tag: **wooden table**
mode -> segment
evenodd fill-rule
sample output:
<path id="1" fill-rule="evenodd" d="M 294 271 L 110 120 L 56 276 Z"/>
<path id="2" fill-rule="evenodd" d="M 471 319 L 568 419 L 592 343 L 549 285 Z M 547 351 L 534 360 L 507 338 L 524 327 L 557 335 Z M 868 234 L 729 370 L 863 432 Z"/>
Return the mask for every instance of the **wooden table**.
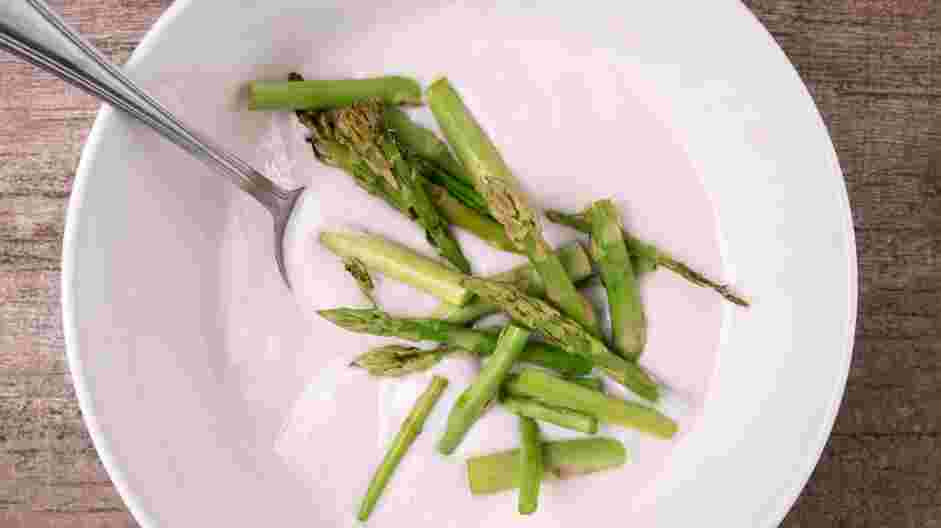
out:
<path id="1" fill-rule="evenodd" d="M 941 205 L 941 3 L 927 0 L 755 0 L 747 2 L 791 58 L 809 87 L 830 130 L 844 170 L 853 208 L 860 263 L 860 311 L 856 348 L 846 397 L 832 436 L 813 477 L 783 526 L 898 527 L 941 527 Z M 98 105 L 93 99 L 6 55 L 0 55 L 0 528 L 53 526 L 98 527 L 135 526 L 98 460 L 82 421 L 65 361 L 59 302 L 61 245 L 65 207 L 80 152 Z M 59 0 L 54 6 L 117 62 L 122 63 L 170 0 Z"/>

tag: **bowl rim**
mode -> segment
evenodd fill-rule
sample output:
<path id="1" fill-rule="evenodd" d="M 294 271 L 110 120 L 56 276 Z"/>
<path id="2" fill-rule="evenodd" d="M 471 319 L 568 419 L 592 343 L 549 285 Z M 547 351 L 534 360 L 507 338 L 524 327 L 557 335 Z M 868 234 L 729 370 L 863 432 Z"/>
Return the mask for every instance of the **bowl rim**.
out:
<path id="1" fill-rule="evenodd" d="M 117 117 L 115 109 L 103 104 L 97 115 L 83 149 L 68 202 L 62 251 L 61 300 L 66 358 L 83 418 L 99 458 L 122 499 L 135 519 L 145 528 L 156 528 L 159 524 L 143 505 L 139 496 L 131 489 L 126 476 L 127 469 L 116 462 L 111 449 L 111 443 L 93 410 L 90 389 L 79 349 L 78 336 L 78 324 L 73 285 L 76 279 L 75 257 L 79 249 L 76 245 L 77 231 L 85 205 L 84 198 L 87 180 L 91 177 L 93 162 L 105 137 L 105 131 L 109 122 Z M 738 3 L 738 11 L 747 18 L 753 29 L 764 36 L 766 43 L 778 50 L 783 60 L 779 67 L 786 67 L 798 78 L 807 100 L 817 117 L 817 126 L 822 127 L 829 143 L 828 155 L 832 163 L 833 174 L 841 179 L 843 193 L 839 193 L 839 206 L 846 212 L 844 227 L 849 258 L 847 265 L 849 322 L 848 341 L 844 351 L 839 377 L 828 406 L 827 415 L 821 422 L 814 446 L 795 471 L 786 492 L 778 495 L 766 519 L 770 526 L 777 526 L 796 502 L 818 463 L 831 433 L 844 397 L 853 353 L 858 312 L 858 258 L 853 221 L 846 185 L 846 181 L 828 130 L 817 106 L 796 68 L 755 14 L 742 3 Z M 191 0 L 176 0 L 157 20 L 144 36 L 125 65 L 126 70 L 133 72 L 135 66 L 146 59 L 160 40 L 161 34 L 192 4 Z"/>

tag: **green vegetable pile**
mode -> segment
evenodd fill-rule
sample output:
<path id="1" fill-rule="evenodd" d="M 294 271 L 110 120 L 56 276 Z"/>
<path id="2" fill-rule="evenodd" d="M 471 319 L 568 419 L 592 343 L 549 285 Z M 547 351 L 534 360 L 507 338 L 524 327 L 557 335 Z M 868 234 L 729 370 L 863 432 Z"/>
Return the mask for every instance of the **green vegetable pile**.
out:
<path id="1" fill-rule="evenodd" d="M 400 106 L 422 104 L 421 86 L 409 78 L 391 77 L 351 80 L 306 80 L 292 73 L 287 81 L 256 81 L 249 86 L 250 108 L 258 110 L 291 110 L 308 130 L 313 153 L 321 162 L 344 171 L 359 187 L 415 222 L 442 260 L 434 260 L 396 242 L 361 232 L 323 231 L 319 241 L 340 258 L 373 307 L 320 310 L 319 315 L 347 331 L 438 344 L 430 349 L 396 343 L 369 350 L 350 363 L 374 376 L 394 377 L 425 371 L 442 360 L 462 354 L 484 360 L 479 376 L 457 397 L 436 447 L 441 454 L 452 455 L 470 429 L 497 403 L 519 417 L 520 449 L 470 458 L 466 463 L 470 493 L 483 494 L 518 488 L 518 513 L 531 514 L 538 509 L 540 485 L 545 478 L 564 479 L 623 465 L 628 454 L 618 440 L 590 437 L 558 442 L 543 440 L 538 423 L 544 422 L 589 435 L 597 433 L 600 423 L 634 429 L 667 440 L 677 433 L 677 424 L 652 406 L 606 394 L 594 368 L 649 403 L 658 402 L 662 387 L 638 362 L 647 342 L 647 325 L 639 288 L 639 278 L 663 266 L 696 286 L 712 288 L 730 302 L 748 307 L 746 300 L 658 248 L 624 231 L 618 210 L 610 200 L 598 200 L 579 213 L 545 211 L 547 219 L 591 236 L 588 250 L 577 241 L 554 249 L 543 236 L 539 214 L 522 192 L 499 151 L 447 79 L 438 79 L 423 94 L 446 141 L 412 120 Z M 389 480 L 449 382 L 436 375 L 416 402 L 374 475 L 357 516 L 366 521 Z M 425 318 L 398 317 L 382 310 L 374 300 L 371 273 L 378 273 L 439 298 L 441 305 Z M 453 233 L 455 227 L 468 231 L 496 249 L 528 256 L 529 264 L 493 276 L 477 277 Z M 606 290 L 611 333 L 604 336 L 595 310 L 578 289 L 598 277 Z M 474 327 L 482 317 L 503 312 L 511 321 L 502 327 Z"/>

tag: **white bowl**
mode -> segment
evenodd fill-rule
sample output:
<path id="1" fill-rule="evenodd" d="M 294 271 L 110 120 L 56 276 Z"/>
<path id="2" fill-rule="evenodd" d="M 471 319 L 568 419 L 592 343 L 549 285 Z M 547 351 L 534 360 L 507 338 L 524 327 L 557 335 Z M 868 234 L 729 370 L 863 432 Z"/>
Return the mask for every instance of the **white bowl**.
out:
<path id="1" fill-rule="evenodd" d="M 828 436 L 844 388 L 852 346 L 857 298 L 855 252 L 846 192 L 834 151 L 812 100 L 785 56 L 745 7 L 734 2 L 641 2 L 612 6 L 551 3 L 528 9 L 511 5 L 408 2 L 382 8 L 365 1 L 330 3 L 284 0 L 241 7 L 222 1 L 177 1 L 148 35 L 127 66 L 129 73 L 190 122 L 275 177 L 311 185 L 302 233 L 339 222 L 367 227 L 424 248 L 416 229 L 355 190 L 346 177 L 315 163 L 290 115 L 246 112 L 241 89 L 252 78 L 281 78 L 296 69 L 313 78 L 404 72 L 424 82 L 447 73 L 503 151 L 536 203 L 573 209 L 606 194 L 619 199 L 631 229 L 751 296 L 753 308 L 739 310 L 661 270 L 644 280 L 651 338 L 644 362 L 679 392 L 689 406 L 678 439 L 663 443 L 613 431 L 631 447 L 632 463 L 617 471 L 545 486 L 539 514 L 517 520 L 513 493 L 475 499 L 466 492 L 461 457 L 516 444 L 513 422 L 498 410 L 478 424 L 456 458 L 438 458 L 431 448 L 448 405 L 439 404 L 427 428 L 400 468 L 374 515 L 376 522 L 431 526 L 596 524 L 614 519 L 630 525 L 764 527 L 777 525 L 804 485 Z M 313 308 L 357 303 L 356 292 L 337 265 L 303 236 L 290 247 L 298 285 L 294 296 L 280 284 L 271 252 L 270 222 L 263 210 L 185 154 L 109 108 L 96 121 L 75 182 L 65 240 L 63 301 L 68 355 L 81 407 L 102 460 L 130 509 L 143 526 L 308 526 L 352 523 L 357 502 L 401 413 L 428 376 L 382 383 L 345 367 L 351 357 L 379 340 L 347 334 L 316 318 Z M 384 280 L 381 294 L 390 309 L 420 313 L 431 302 Z M 479 271 L 499 270 L 514 261 L 461 236 Z M 471 363 L 451 360 L 439 368 L 451 378 L 450 400 L 473 374 Z M 572 234 L 552 227 L 548 235 L 558 243 Z"/>

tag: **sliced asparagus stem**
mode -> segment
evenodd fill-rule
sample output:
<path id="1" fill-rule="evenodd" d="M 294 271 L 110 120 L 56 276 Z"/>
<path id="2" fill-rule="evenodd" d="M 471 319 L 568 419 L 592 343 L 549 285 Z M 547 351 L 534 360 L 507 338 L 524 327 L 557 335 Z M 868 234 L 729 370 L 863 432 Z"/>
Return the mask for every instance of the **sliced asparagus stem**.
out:
<path id="1" fill-rule="evenodd" d="M 581 438 L 564 441 L 543 443 L 544 478 L 567 479 L 621 466 L 627 461 L 627 452 L 619 441 L 609 438 Z M 520 471 L 519 466 L 519 449 L 514 449 L 468 459 L 466 464 L 468 481 L 471 493 L 475 495 L 490 494 L 512 489 L 519 486 Z"/>
<path id="2" fill-rule="evenodd" d="M 669 254 L 656 248 L 653 244 L 641 240 L 624 231 L 623 235 L 625 243 L 632 257 L 641 257 L 647 262 L 637 269 L 651 269 L 659 265 L 668 269 L 695 285 L 712 289 L 728 301 L 743 307 L 748 307 L 750 304 L 748 300 L 734 293 L 728 285 L 717 282 L 696 271 L 685 263 L 674 258 Z M 591 233 L 591 225 L 585 212 L 573 214 L 566 213 L 559 211 L 546 211 L 547 218 L 554 223 L 567 226 L 585 233 Z"/>
<path id="3" fill-rule="evenodd" d="M 553 424 L 571 430 L 588 434 L 595 434 L 598 429 L 597 419 L 583 413 L 560 407 L 549 406 L 535 399 L 508 396 L 501 399 L 501 403 L 510 411 L 518 415 Z"/>
<path id="4" fill-rule="evenodd" d="M 446 143 L 442 140 L 432 131 L 413 121 L 406 112 L 395 106 L 387 106 L 385 113 L 386 122 L 390 129 L 394 131 L 405 147 L 419 156 L 437 165 L 449 175 L 471 186 L 473 182 L 462 166 L 452 154 Z"/>
<path id="5" fill-rule="evenodd" d="M 373 510 L 381 494 L 396 468 L 421 431 L 428 416 L 448 385 L 448 379 L 438 376 L 434 376 L 425 392 L 418 398 L 409 414 L 402 424 L 388 451 L 373 476 L 365 496 L 362 501 L 357 517 L 361 521 L 366 521 Z"/>
<path id="6" fill-rule="evenodd" d="M 343 258 L 343 263 L 346 270 L 354 279 L 361 292 L 374 307 L 378 306 L 373 294 L 375 287 L 374 283 L 365 265 L 362 261 L 356 258 Z"/>
<path id="7" fill-rule="evenodd" d="M 409 78 L 394 76 L 360 79 L 289 81 L 252 81 L 248 88 L 249 99 L 248 108 L 252 110 L 310 110 L 343 107 L 369 99 L 378 99 L 387 104 L 421 104 L 421 89 L 417 82 Z"/>
<path id="8" fill-rule="evenodd" d="M 444 319 L 452 322 L 464 324 L 471 323 L 483 317 L 500 311 L 499 307 L 479 299 L 475 299 L 461 307 L 443 303 L 432 313 L 432 317 Z M 539 273 L 530 265 L 522 265 L 507 271 L 490 276 L 489 279 L 504 283 L 515 285 L 528 295 L 541 298 L 545 296 L 545 285 Z M 578 283 L 593 275 L 592 265 L 587 253 L 581 245 L 577 242 L 559 248 L 556 253 L 567 273 L 574 282 Z"/>
<path id="9" fill-rule="evenodd" d="M 509 324 L 500 334 L 497 346 L 492 356 L 485 364 L 477 379 L 462 393 L 453 406 L 449 414 L 445 432 L 439 441 L 437 447 L 442 454 L 449 455 L 455 450 L 471 427 L 483 413 L 488 403 L 495 398 L 503 381 L 514 363 L 520 355 L 530 335 L 529 331 Z"/>
<path id="10" fill-rule="evenodd" d="M 463 275 L 431 259 L 421 255 L 403 246 L 374 235 L 354 232 L 326 231 L 320 233 L 319 239 L 322 244 L 341 258 L 357 258 L 369 269 L 400 281 L 432 295 L 443 301 L 458 305 L 466 303 L 472 296 L 461 284 Z"/>
<path id="11" fill-rule="evenodd" d="M 379 377 L 397 377 L 424 371 L 433 366 L 449 354 L 457 350 L 444 345 L 428 350 L 416 347 L 392 344 L 374 348 L 360 355 L 349 366 L 365 369 L 371 375 Z"/>
<path id="12" fill-rule="evenodd" d="M 442 187 L 433 184 L 428 187 L 428 193 L 441 215 L 449 222 L 454 225 L 470 232 L 480 239 L 496 249 L 509 252 L 517 252 L 515 246 L 509 241 L 501 225 L 489 217 L 484 216 L 457 200 Z"/>
<path id="13" fill-rule="evenodd" d="M 481 357 L 487 356 L 493 353 L 498 343 L 498 331 L 469 329 L 462 326 L 435 319 L 408 318 L 394 317 L 380 310 L 340 308 L 318 311 L 319 315 L 340 327 L 352 332 L 381 336 L 394 337 L 411 341 L 432 341 L 442 343 L 454 349 L 465 350 Z M 577 376 L 588 374 L 592 367 L 590 362 L 584 358 L 566 352 L 552 345 L 532 340 L 525 345 L 520 360 L 554 370 L 564 375 Z M 411 356 L 418 353 L 413 351 L 406 358 L 423 364 L 431 359 L 420 359 Z M 388 367 L 393 371 L 405 367 L 397 360 Z M 379 355 L 383 360 L 380 365 L 391 358 L 387 355 Z M 360 357 L 367 361 L 371 351 Z M 439 360 L 445 356 L 435 353 L 435 357 Z M 378 370 L 374 375 L 387 375 Z M 354 363 L 360 363 L 358 358 Z"/>
<path id="14" fill-rule="evenodd" d="M 447 80 L 443 78 L 432 83 L 426 93 L 428 103 L 444 135 L 473 180 L 475 188 L 486 200 L 490 212 L 505 229 L 508 237 L 517 247 L 525 250 L 535 268 L 543 278 L 548 299 L 584 327 L 595 333 L 599 333 L 598 320 L 589 303 L 579 294 L 556 255 L 543 237 L 536 215 L 518 189 L 509 168 L 493 143 Z"/>
<path id="15" fill-rule="evenodd" d="M 639 286 L 636 281 L 630 258 L 622 237 L 623 230 L 617 209 L 610 200 L 598 200 L 589 209 L 592 228 L 591 253 L 599 268 L 601 278 L 606 290 L 612 328 L 612 338 L 614 350 L 631 360 L 637 360 L 645 347 L 647 338 L 647 325 L 641 300 Z"/>
<path id="16" fill-rule="evenodd" d="M 484 300 L 498 306 L 520 324 L 538 331 L 545 335 L 549 340 L 571 354 L 582 355 L 612 374 L 616 381 L 623 384 L 640 396 L 655 402 L 659 395 L 659 389 L 655 381 L 634 362 L 628 361 L 610 351 L 601 341 L 575 322 L 567 318 L 549 304 L 536 298 L 527 296 L 514 286 L 484 279 L 470 277 L 463 280 L 464 286 Z"/>
<path id="17" fill-rule="evenodd" d="M 512 396 L 533 398 L 550 405 L 562 406 L 594 416 L 603 422 L 635 429 L 662 438 L 670 438 L 677 432 L 677 425 L 673 420 L 651 407 L 605 395 L 595 391 L 556 377 L 535 369 L 523 369 L 520 374 L 509 379 L 503 389 Z"/>
<path id="18" fill-rule="evenodd" d="M 518 512 L 523 515 L 528 515 L 534 513 L 538 507 L 538 500 L 544 468 L 539 427 L 533 419 L 520 415 L 519 420 L 521 443 L 519 458 L 520 478 L 518 501 Z"/>

